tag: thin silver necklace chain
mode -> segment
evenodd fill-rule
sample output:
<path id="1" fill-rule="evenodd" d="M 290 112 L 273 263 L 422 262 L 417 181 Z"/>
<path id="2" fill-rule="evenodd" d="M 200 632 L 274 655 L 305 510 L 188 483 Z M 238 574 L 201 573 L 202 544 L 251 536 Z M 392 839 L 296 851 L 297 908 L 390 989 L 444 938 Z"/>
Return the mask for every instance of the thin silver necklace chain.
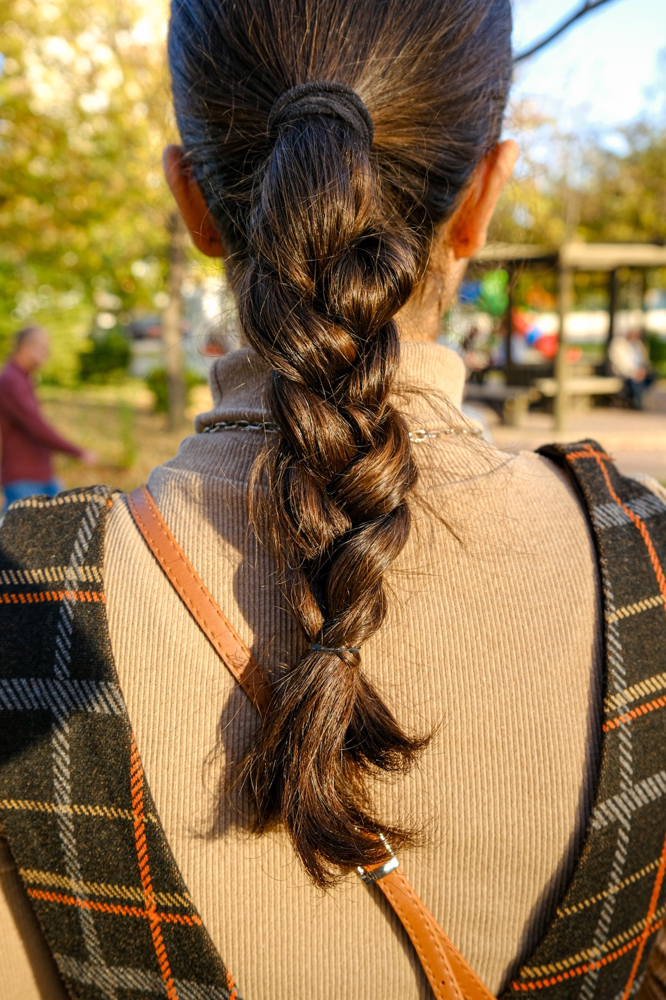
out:
<path id="1" fill-rule="evenodd" d="M 459 435 L 465 435 L 479 438 L 483 436 L 483 430 L 469 426 L 459 425 L 457 426 L 445 426 L 433 428 L 419 428 L 409 432 L 410 440 L 414 443 L 421 443 L 427 440 Z M 205 427 L 202 433 L 215 433 L 230 430 L 273 432 L 279 432 L 277 425 L 266 422 L 254 422 L 246 420 L 239 420 L 235 421 L 219 421 Z"/>

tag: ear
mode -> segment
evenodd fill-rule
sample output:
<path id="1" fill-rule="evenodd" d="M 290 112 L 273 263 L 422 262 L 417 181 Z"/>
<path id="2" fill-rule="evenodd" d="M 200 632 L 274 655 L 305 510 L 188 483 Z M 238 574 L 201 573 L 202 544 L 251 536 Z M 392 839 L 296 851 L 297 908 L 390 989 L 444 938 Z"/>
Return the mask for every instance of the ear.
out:
<path id="1" fill-rule="evenodd" d="M 474 176 L 450 222 L 448 238 L 449 244 L 456 259 L 471 258 L 486 244 L 487 231 L 499 197 L 515 166 L 519 152 L 517 144 L 512 140 L 506 140 L 493 147 L 477 166 Z"/>
<path id="2" fill-rule="evenodd" d="M 166 179 L 182 216 L 197 248 L 207 256 L 225 258 L 227 255 L 216 225 L 195 178 L 192 169 L 181 146 L 169 144 L 163 152 L 163 167 Z"/>

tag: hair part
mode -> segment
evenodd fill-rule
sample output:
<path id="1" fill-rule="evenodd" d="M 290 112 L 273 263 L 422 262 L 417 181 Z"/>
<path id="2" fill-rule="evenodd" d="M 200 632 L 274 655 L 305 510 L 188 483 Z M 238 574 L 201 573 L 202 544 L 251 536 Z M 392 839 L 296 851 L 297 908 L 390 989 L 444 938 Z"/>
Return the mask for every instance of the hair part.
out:
<path id="1" fill-rule="evenodd" d="M 509 0 L 248 0 L 178 0 L 172 4 L 169 49 L 176 114 L 184 146 L 231 257 L 229 269 L 245 339 L 270 367 L 267 403 L 279 433 L 276 445 L 262 455 L 253 476 L 266 481 L 259 512 L 260 531 L 272 546 L 292 614 L 310 646 L 277 683 L 269 712 L 241 768 L 255 806 L 257 831 L 282 823 L 313 882 L 323 886 L 347 869 L 384 860 L 380 833 L 397 849 L 412 838 L 408 828 L 388 825 L 374 814 L 367 787 L 370 774 L 408 770 L 428 738 L 406 734 L 362 669 L 360 649 L 380 627 L 388 609 L 383 577 L 408 540 L 417 474 L 406 424 L 392 398 L 400 352 L 396 315 L 426 274 L 434 229 L 450 216 L 478 161 L 498 140 L 511 71 Z M 354 88 L 370 113 L 375 132 L 371 149 L 351 120 L 315 108 L 267 130 L 272 108 L 286 90 L 318 79 Z M 335 653 L 310 648 L 314 645 L 347 650 Z"/>

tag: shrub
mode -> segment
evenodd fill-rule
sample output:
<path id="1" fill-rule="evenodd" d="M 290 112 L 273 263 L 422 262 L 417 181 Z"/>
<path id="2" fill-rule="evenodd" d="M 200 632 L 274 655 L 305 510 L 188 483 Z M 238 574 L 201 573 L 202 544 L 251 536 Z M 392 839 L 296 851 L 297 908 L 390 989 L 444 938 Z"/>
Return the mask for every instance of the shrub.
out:
<path id="1" fill-rule="evenodd" d="M 649 356 L 652 363 L 657 374 L 662 377 L 666 376 L 666 341 L 657 335 L 647 333 L 647 344 L 649 351 Z"/>
<path id="2" fill-rule="evenodd" d="M 100 337 L 90 337 L 91 346 L 79 355 L 79 376 L 82 381 L 100 384 L 118 381 L 122 380 L 128 373 L 131 356 L 131 349 L 128 341 L 122 333 L 112 331 Z"/>
<path id="3" fill-rule="evenodd" d="M 165 368 L 157 368 L 148 375 L 145 380 L 148 387 L 154 394 L 154 412 L 159 413 L 168 413 L 168 389 L 167 374 Z M 186 392 L 186 401 L 189 406 L 191 391 L 196 385 L 204 384 L 205 380 L 200 376 L 188 370 L 185 372 Z"/>

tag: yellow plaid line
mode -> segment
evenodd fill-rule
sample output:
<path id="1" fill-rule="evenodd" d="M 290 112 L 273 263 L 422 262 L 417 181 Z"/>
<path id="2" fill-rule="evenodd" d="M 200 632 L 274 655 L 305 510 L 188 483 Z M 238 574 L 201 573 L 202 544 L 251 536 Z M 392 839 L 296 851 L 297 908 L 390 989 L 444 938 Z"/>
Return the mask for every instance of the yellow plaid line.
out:
<path id="1" fill-rule="evenodd" d="M 595 904 L 608 896 L 616 894 L 628 885 L 637 881 L 657 868 L 660 862 L 661 858 L 659 857 L 639 871 L 629 876 L 621 882 L 571 907 L 557 910 L 557 917 L 565 917 L 581 911 Z"/>
<path id="2" fill-rule="evenodd" d="M 87 881 L 79 881 L 46 871 L 31 869 L 18 869 L 25 882 L 37 885 L 60 888 L 85 894 L 131 900 L 143 903 L 146 898 L 141 886 L 136 887 Z M 160 906 L 190 908 L 194 905 L 189 894 L 167 893 L 156 892 L 154 896 L 156 901 Z"/>
<path id="3" fill-rule="evenodd" d="M 30 569 L 12 569 L 0 571 L 0 586 L 15 586 L 41 584 L 80 583 L 81 582 L 102 584 L 102 578 L 98 567 L 87 565 L 79 566 L 55 566 Z"/>
<path id="4" fill-rule="evenodd" d="M 20 500 L 15 501 L 12 505 L 12 509 L 23 508 L 33 508 L 40 509 L 46 507 L 61 506 L 76 503 L 100 502 L 105 503 L 109 503 L 109 498 L 105 495 L 81 492 L 67 495 L 58 495 L 52 498 L 45 500 L 39 500 L 35 497 L 30 497 Z"/>
<path id="5" fill-rule="evenodd" d="M 521 971 L 521 980 L 527 979 L 538 978 L 563 972 L 572 967 L 593 960 L 598 960 L 618 946 L 631 939 L 644 930 L 647 918 L 643 918 L 631 927 L 605 942 L 602 946 L 586 949 L 574 955 L 552 964 L 545 966 L 529 968 L 525 967 Z M 666 904 L 653 915 L 651 926 L 659 922 L 666 913 Z"/>
<path id="6" fill-rule="evenodd" d="M 631 702 L 643 697 L 666 689 L 666 673 L 660 673 L 644 680 L 618 693 L 607 697 L 605 701 L 605 709 L 607 713 L 623 708 Z"/>
<path id="7" fill-rule="evenodd" d="M 25 800 L 5 799 L 0 801 L 0 810 L 19 810 L 80 815 L 93 816 L 110 819 L 126 819 L 133 821 L 134 817 L 130 810 L 95 805 L 73 804 L 65 804 L 59 805 L 53 802 L 34 800 Z M 158 823 L 157 815 L 146 813 L 145 818 L 154 823 Z"/>
<path id="8" fill-rule="evenodd" d="M 605 619 L 610 623 L 614 623 L 621 619 L 633 616 L 643 611 L 663 605 L 665 598 L 660 594 L 623 607 L 607 614 Z"/>

